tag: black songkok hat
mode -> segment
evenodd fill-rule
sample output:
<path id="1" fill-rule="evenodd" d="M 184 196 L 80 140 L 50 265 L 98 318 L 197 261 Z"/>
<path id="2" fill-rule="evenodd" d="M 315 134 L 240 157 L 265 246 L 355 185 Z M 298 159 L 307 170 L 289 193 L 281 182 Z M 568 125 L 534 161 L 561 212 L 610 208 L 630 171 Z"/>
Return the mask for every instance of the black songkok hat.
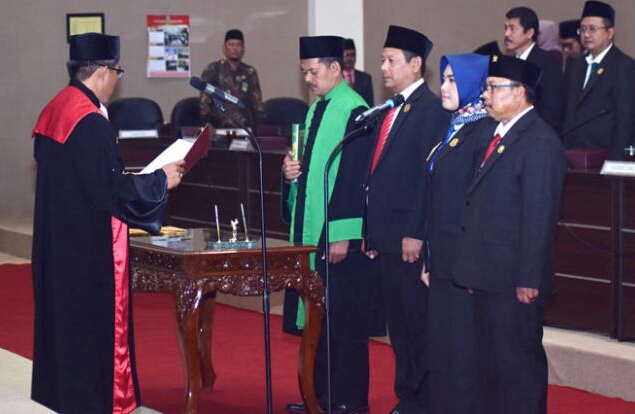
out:
<path id="1" fill-rule="evenodd" d="M 562 39 L 574 38 L 578 38 L 577 30 L 579 29 L 580 24 L 580 20 L 566 20 L 568 21 L 563 21 L 559 23 L 559 38 Z"/>
<path id="2" fill-rule="evenodd" d="M 598 17 L 608 19 L 613 25 L 615 22 L 615 11 L 612 6 L 606 3 L 599 1 L 586 1 L 584 7 L 582 14 L 582 18 L 587 17 Z"/>
<path id="3" fill-rule="evenodd" d="M 337 36 L 314 36 L 312 37 L 302 37 L 299 39 L 300 59 L 325 58 L 343 58 L 344 42 L 344 38 Z"/>
<path id="4" fill-rule="evenodd" d="M 356 49 L 355 44 L 353 39 L 347 38 L 348 39 L 344 39 L 344 49 L 351 49 L 355 50 Z"/>
<path id="5" fill-rule="evenodd" d="M 225 37 L 225 42 L 229 40 L 239 40 L 244 42 L 244 37 L 242 31 L 241 31 L 237 29 L 231 29 L 226 32 Z"/>
<path id="6" fill-rule="evenodd" d="M 399 26 L 390 25 L 388 31 L 384 45 L 385 48 L 395 48 L 412 52 L 426 60 L 434 44 L 423 34 L 411 29 Z"/>
<path id="7" fill-rule="evenodd" d="M 524 60 L 510 56 L 500 55 L 493 55 L 490 59 L 488 72 L 488 76 L 504 78 L 519 82 L 532 89 L 535 90 L 540 80 L 542 72 L 540 68 L 533 64 Z"/>
<path id="8" fill-rule="evenodd" d="M 83 34 L 70 36 L 69 60 L 74 61 L 89 61 L 112 60 L 119 61 L 120 57 L 120 41 L 119 36 L 112 36 L 99 33 L 87 33 Z"/>
<path id="9" fill-rule="evenodd" d="M 481 55 L 487 56 L 490 55 L 502 55 L 502 53 L 496 41 L 492 41 L 490 42 L 482 45 L 478 47 L 474 50 L 474 53 Z"/>

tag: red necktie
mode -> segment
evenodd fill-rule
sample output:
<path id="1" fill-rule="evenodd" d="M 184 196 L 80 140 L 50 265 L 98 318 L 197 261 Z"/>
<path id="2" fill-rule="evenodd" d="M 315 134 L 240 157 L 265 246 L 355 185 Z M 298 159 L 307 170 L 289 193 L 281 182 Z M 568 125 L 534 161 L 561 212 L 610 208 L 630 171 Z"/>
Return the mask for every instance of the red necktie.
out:
<path id="1" fill-rule="evenodd" d="M 493 136 L 490 142 L 486 152 L 485 156 L 481 165 L 481 167 L 484 166 L 494 150 L 498 145 L 502 139 L 503 138 L 499 135 L 501 134 L 495 134 L 497 135 Z"/>
<path id="2" fill-rule="evenodd" d="M 352 87 L 354 82 L 355 84 L 355 80 L 353 78 L 353 71 L 351 70 L 348 70 L 344 71 L 344 78 L 346 78 L 346 83 L 348 83 Z"/>
<path id="3" fill-rule="evenodd" d="M 392 124 L 393 119 L 397 111 L 398 107 L 395 107 L 390 110 L 384 119 L 382 125 L 377 143 L 373 157 L 371 168 L 371 174 L 376 167 L 384 146 L 385 146 Z"/>

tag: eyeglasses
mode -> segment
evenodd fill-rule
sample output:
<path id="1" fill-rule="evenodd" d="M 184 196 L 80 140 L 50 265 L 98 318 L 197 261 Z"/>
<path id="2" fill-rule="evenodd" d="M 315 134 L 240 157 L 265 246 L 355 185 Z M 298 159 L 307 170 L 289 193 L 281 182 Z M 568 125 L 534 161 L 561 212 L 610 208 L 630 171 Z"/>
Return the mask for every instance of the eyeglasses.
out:
<path id="1" fill-rule="evenodd" d="M 598 30 L 603 29 L 608 29 L 608 27 L 604 26 L 605 27 L 600 27 L 592 25 L 588 26 L 580 26 L 579 30 L 578 28 L 577 30 L 577 34 L 580 35 L 583 33 L 589 32 L 591 34 L 595 34 Z"/>
<path id="2" fill-rule="evenodd" d="M 482 88 L 482 92 L 487 92 L 492 93 L 495 89 L 500 88 L 508 87 L 511 88 L 520 86 L 520 83 L 512 82 L 513 83 L 501 84 L 487 84 Z"/>
<path id="3" fill-rule="evenodd" d="M 116 72 L 118 78 L 121 79 L 123 76 L 125 72 L 125 70 L 120 68 L 112 67 L 114 66 L 104 65 L 99 65 L 105 67 Z"/>

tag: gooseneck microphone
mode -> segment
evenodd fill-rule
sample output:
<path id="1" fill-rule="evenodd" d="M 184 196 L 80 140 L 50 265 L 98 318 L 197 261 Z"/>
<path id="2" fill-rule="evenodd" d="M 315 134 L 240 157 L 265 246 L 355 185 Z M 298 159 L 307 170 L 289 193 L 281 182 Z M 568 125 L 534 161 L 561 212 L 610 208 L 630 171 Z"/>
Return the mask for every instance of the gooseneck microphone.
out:
<path id="1" fill-rule="evenodd" d="M 383 103 L 366 110 L 355 118 L 355 122 L 359 123 L 377 114 L 386 109 L 397 107 L 403 103 L 406 99 L 400 94 L 399 94 L 390 98 Z"/>
<path id="2" fill-rule="evenodd" d="M 190 80 L 190 85 L 196 89 L 202 92 L 206 93 L 215 97 L 221 100 L 235 105 L 240 108 L 245 108 L 245 106 L 239 99 L 217 87 L 205 82 L 197 77 L 192 77 Z"/>

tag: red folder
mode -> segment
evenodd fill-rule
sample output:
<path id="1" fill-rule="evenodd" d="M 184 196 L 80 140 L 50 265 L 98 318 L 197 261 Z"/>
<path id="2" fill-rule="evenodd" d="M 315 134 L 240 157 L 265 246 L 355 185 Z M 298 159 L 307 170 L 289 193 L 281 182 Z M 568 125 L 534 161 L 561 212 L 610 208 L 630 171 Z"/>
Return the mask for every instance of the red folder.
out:
<path id="1" fill-rule="evenodd" d="M 194 165 L 202 158 L 206 155 L 210 148 L 210 138 L 209 140 L 210 127 L 208 123 L 205 128 L 201 131 L 193 145 L 184 158 L 185 162 L 185 169 L 184 173 L 189 172 Z"/>

